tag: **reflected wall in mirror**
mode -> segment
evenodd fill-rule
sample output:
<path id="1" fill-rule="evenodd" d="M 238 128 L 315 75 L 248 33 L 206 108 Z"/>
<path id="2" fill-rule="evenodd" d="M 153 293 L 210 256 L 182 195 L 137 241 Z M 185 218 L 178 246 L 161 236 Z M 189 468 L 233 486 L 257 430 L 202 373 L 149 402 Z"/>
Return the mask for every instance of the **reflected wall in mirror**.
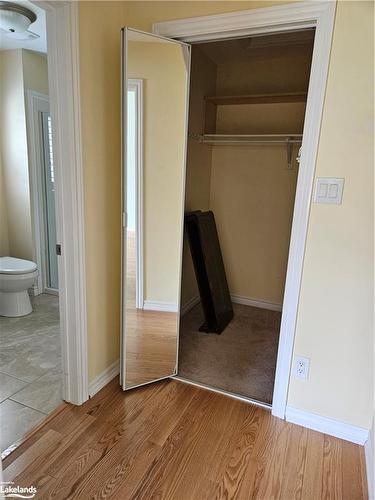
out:
<path id="1" fill-rule="evenodd" d="M 124 66 L 127 95 L 125 110 L 127 129 L 125 148 L 126 153 L 123 194 L 127 225 L 124 231 L 123 304 L 123 388 L 127 389 L 172 375 L 176 372 L 183 216 L 183 201 L 185 166 L 186 121 L 189 65 L 189 49 L 186 45 L 129 29 L 124 29 Z"/>

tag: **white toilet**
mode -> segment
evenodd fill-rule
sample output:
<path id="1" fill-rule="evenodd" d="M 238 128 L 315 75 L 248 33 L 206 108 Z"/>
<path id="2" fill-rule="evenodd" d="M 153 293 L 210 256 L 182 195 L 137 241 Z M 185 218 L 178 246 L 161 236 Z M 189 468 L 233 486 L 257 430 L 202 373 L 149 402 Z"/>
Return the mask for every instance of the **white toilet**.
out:
<path id="1" fill-rule="evenodd" d="M 37 265 L 31 261 L 10 257 L 0 257 L 0 316 L 11 317 L 17 317 L 26 315 L 32 312 L 32 307 L 28 293 L 28 289 L 32 287 L 38 275 Z"/>

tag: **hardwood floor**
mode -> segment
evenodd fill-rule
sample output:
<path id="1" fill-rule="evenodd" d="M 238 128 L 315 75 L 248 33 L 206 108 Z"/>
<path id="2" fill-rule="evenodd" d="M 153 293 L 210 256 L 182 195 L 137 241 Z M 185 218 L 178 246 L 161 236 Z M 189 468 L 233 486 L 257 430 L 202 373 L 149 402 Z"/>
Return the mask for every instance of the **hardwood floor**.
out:
<path id="1" fill-rule="evenodd" d="M 164 381 L 123 393 L 115 380 L 80 408 L 67 404 L 32 435 L 4 461 L 4 480 L 23 486 L 33 485 L 38 488 L 37 499 L 51 498 L 58 499 L 74 498 L 78 499 L 101 498 L 148 500 L 153 498 L 180 500 L 243 499 L 300 499 L 304 500 L 333 499 L 359 500 L 367 498 L 363 448 L 359 446 L 287 423 L 274 417 L 266 410 L 176 381 Z"/>

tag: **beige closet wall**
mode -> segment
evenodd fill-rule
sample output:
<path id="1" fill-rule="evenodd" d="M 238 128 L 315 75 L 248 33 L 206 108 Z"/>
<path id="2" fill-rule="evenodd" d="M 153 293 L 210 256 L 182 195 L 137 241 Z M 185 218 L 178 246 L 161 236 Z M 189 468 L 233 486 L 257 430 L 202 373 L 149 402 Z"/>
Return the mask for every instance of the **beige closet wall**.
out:
<path id="1" fill-rule="evenodd" d="M 195 140 L 189 138 L 187 154 L 185 211 L 209 210 L 212 154 L 212 147 L 202 144 Z M 189 118 L 189 132 L 201 135 L 204 111 L 203 96 L 215 94 L 216 86 L 217 66 L 202 51 L 194 47 L 192 61 Z M 192 261 L 187 239 L 185 237 L 183 253 L 181 302 L 183 306 L 199 295 Z"/>
<path id="2" fill-rule="evenodd" d="M 0 128 L 2 179 L 2 204 L 4 211 L 2 217 L 2 237 L 6 243 L 2 245 L 2 254 L 9 254 L 14 257 L 32 260 L 34 252 L 32 235 L 27 138 L 26 107 L 27 91 L 31 89 L 48 95 L 47 59 L 43 55 L 22 49 L 11 50 L 0 51 L 0 66 L 1 80 L 0 97 L 1 103 Z"/>
<path id="3" fill-rule="evenodd" d="M 371 253 L 373 230 L 371 189 L 373 185 L 372 158 L 373 148 L 372 111 L 373 37 L 372 32 L 373 6 L 371 2 L 350 2 L 340 1 L 337 8 L 327 90 L 325 99 L 316 175 L 346 176 L 344 203 L 340 206 L 312 205 L 296 333 L 296 352 L 311 357 L 310 378 L 306 381 L 291 379 L 289 405 L 369 428 L 372 411 L 371 405 L 373 332 L 371 294 L 373 270 Z M 82 106 L 83 157 L 85 173 L 85 205 L 87 294 L 90 381 L 119 358 L 120 273 L 120 27 L 127 25 L 150 31 L 152 22 L 260 7 L 271 6 L 272 2 L 80 2 L 80 50 Z"/>
<path id="4" fill-rule="evenodd" d="M 143 79 L 143 157 L 144 257 L 144 300 L 178 305 L 181 231 L 181 209 L 183 202 L 184 142 L 185 137 L 187 76 L 183 52 L 180 47 L 173 44 L 140 42 L 129 42 L 128 53 L 128 77 Z"/>
<path id="5" fill-rule="evenodd" d="M 282 304 L 288 254 L 289 240 L 297 174 L 297 167 L 289 171 L 286 167 L 286 152 L 284 147 L 276 146 L 240 146 L 230 147 L 215 146 L 213 150 L 210 207 L 214 211 L 230 291 L 232 295 L 277 304 Z"/>

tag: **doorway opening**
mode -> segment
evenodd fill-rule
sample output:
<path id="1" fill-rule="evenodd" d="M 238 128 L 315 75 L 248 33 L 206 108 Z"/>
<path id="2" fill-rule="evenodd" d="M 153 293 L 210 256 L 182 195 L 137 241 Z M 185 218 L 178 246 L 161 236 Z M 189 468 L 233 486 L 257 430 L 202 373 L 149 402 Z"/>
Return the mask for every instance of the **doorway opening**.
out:
<path id="1" fill-rule="evenodd" d="M 37 16 L 37 37 L 23 40 L 2 35 L 0 57 L 2 70 L 1 115 L 1 144 L 2 156 L 1 167 L 2 231 L 0 261 L 0 327 L 1 331 L 0 380 L 1 384 L 0 417 L 2 428 L 0 445 L 3 456 L 8 454 L 30 430 L 63 402 L 63 376 L 60 317 L 56 224 L 55 189 L 55 173 L 52 140 L 52 121 L 50 111 L 50 87 L 47 54 L 46 17 L 44 10 L 26 2 L 25 6 Z"/>
<path id="2" fill-rule="evenodd" d="M 198 228 L 202 258 L 206 263 L 206 269 L 193 257 L 197 250 L 185 232 L 184 248 L 178 376 L 186 380 L 271 406 L 273 395 L 285 283 L 300 155 L 315 33 L 314 28 L 292 32 L 193 44 L 192 51 L 189 132 L 185 212 L 190 217 L 194 214 L 213 214 L 219 242 L 215 249 L 212 237 L 207 237 L 207 223 Z M 220 315 L 221 299 L 226 283 L 219 283 L 215 289 L 212 284 L 218 272 L 218 263 L 211 260 L 215 254 L 222 255 L 229 292 L 229 306 L 233 311 L 233 318 L 219 331 L 202 332 L 202 323 L 207 324 L 206 291 L 200 282 L 207 276 L 212 289 L 208 302 L 218 301 L 217 311 Z"/>

